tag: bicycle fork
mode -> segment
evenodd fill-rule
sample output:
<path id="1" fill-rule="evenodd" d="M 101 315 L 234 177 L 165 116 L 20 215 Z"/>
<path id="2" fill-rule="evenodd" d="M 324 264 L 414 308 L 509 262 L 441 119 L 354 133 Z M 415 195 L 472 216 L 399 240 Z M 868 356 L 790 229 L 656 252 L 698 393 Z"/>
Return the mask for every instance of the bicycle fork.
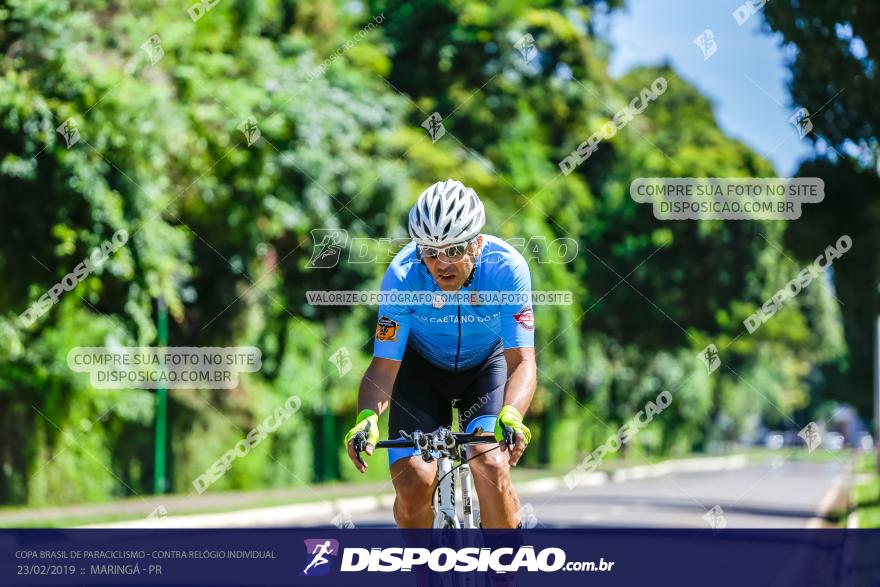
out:
<path id="1" fill-rule="evenodd" d="M 472 473 L 468 464 L 464 464 L 459 468 L 460 480 L 460 484 L 462 493 L 463 511 L 463 524 L 464 528 L 476 528 L 479 521 L 479 511 L 477 503 L 473 499 L 473 492 Z"/>
<path id="2" fill-rule="evenodd" d="M 435 512 L 435 520 L 434 527 L 445 527 L 448 525 L 455 528 L 460 528 L 460 523 L 456 512 L 455 479 L 458 472 L 453 470 L 452 461 L 450 457 L 443 455 L 438 460 L 438 477 L 440 480 L 440 484 L 435 496 L 434 510 Z"/>
<path id="3" fill-rule="evenodd" d="M 436 494 L 434 508 L 436 521 L 443 522 L 446 518 L 454 527 L 475 528 L 479 526 L 479 511 L 477 503 L 474 497 L 474 490 L 470 466 L 466 464 L 459 466 L 457 470 L 449 473 L 452 468 L 452 458 L 442 457 L 438 461 L 438 476 L 441 480 L 439 489 Z M 461 486 L 462 506 L 462 516 L 460 519 L 457 513 L 456 496 L 456 485 Z"/>

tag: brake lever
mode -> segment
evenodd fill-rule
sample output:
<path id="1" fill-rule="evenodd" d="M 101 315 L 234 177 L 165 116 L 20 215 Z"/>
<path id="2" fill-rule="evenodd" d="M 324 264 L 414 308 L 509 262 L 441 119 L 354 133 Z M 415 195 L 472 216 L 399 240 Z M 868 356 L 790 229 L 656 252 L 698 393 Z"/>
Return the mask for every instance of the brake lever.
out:
<path id="1" fill-rule="evenodd" d="M 515 445 L 515 434 L 513 428 L 509 426 L 505 426 L 503 430 L 503 435 L 504 441 L 507 445 L 509 449 Z"/>
<path id="2" fill-rule="evenodd" d="M 366 464 L 362 458 L 361 453 L 364 449 L 365 440 L 363 432 L 359 432 L 355 434 L 354 441 L 354 448 L 357 461 L 362 465 L 366 467 Z"/>
<path id="3" fill-rule="evenodd" d="M 365 462 L 361 456 L 361 452 L 364 452 L 368 443 L 369 433 L 371 426 L 371 422 L 367 421 L 366 427 L 355 435 L 354 449 L 356 453 L 356 457 L 360 464 L 366 466 Z"/>

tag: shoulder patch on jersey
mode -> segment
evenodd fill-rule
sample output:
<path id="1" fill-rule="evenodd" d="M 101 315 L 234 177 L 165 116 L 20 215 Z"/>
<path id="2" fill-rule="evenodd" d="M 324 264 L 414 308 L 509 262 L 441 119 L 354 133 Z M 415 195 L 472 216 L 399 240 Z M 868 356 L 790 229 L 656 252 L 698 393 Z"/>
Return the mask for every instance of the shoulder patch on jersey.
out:
<path id="1" fill-rule="evenodd" d="M 523 306 L 519 312 L 513 316 L 514 318 L 520 326 L 530 331 L 534 329 L 534 321 L 533 310 L 531 306 Z"/>
<path id="2" fill-rule="evenodd" d="M 396 341 L 396 336 L 399 326 L 398 322 L 382 315 L 378 320 L 376 332 L 376 339 L 380 341 Z"/>

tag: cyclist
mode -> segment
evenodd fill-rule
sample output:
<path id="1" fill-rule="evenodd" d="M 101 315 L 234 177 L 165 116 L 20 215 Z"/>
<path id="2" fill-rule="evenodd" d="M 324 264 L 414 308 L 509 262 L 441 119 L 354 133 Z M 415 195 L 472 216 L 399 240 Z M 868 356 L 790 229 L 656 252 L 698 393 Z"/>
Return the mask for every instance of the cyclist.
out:
<path id="1" fill-rule="evenodd" d="M 369 425 L 366 454 L 371 456 L 378 437 L 378 415 L 390 406 L 389 437 L 397 437 L 398 431 L 432 431 L 452 424 L 452 400 L 458 399 L 467 433 L 481 427 L 485 434 L 494 434 L 500 445 L 486 444 L 468 450 L 489 452 L 470 461 L 484 528 L 516 528 L 519 523 L 520 503 L 510 481 L 510 465 L 516 466 L 532 435 L 522 421 L 537 386 L 530 276 L 526 260 L 512 247 L 497 237 L 480 233 L 485 221 L 484 207 L 474 190 L 453 179 L 433 184 L 422 193 L 409 213 L 409 234 L 413 240 L 396 255 L 383 277 L 382 293 L 430 292 L 431 303 L 382 303 L 379 308 L 373 359 L 360 384 L 357 422 L 345 438 L 349 457 L 362 474 L 367 466 L 356 459 L 352 437 Z M 431 527 L 433 514 L 431 507 L 437 464 L 424 462 L 417 450 L 393 449 L 389 451 L 391 475 L 396 494 L 393 511 L 399 528 Z M 490 299 L 487 304 L 470 296 L 489 292 L 515 292 L 502 299 Z M 513 447 L 502 442 L 505 425 L 515 430 Z M 455 292 L 455 296 L 445 297 L 442 292 Z"/>

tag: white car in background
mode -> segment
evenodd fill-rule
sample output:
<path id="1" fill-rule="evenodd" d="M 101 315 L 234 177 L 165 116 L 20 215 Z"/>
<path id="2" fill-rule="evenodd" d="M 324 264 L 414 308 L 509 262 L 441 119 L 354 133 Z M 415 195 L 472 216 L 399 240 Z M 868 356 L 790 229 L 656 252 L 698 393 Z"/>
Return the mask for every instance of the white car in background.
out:
<path id="1" fill-rule="evenodd" d="M 842 450 L 845 445 L 845 438 L 843 434 L 836 432 L 827 432 L 822 439 L 822 443 L 828 450 L 837 451 Z"/>
<path id="2" fill-rule="evenodd" d="M 777 431 L 769 431 L 764 435 L 763 442 L 764 446 L 772 450 L 776 450 L 781 449 L 784 445 L 784 437 L 782 433 Z"/>

